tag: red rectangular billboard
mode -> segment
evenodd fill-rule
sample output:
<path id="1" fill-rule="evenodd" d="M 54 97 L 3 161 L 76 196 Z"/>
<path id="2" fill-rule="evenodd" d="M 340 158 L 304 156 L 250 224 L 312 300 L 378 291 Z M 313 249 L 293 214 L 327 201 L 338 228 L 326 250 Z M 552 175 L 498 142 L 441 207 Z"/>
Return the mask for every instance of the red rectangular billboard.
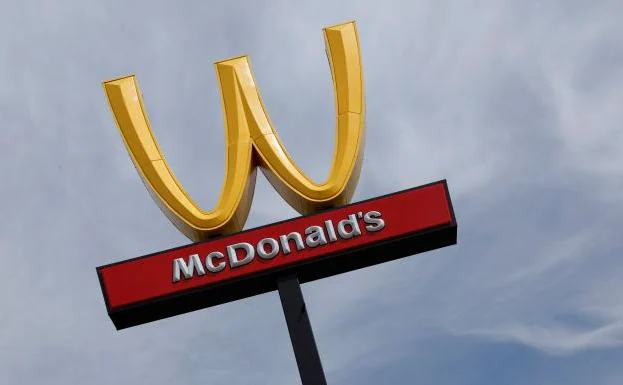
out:
<path id="1" fill-rule="evenodd" d="M 295 274 L 302 283 L 381 263 L 446 246 L 456 244 L 457 226 L 446 182 L 445 180 L 313 214 L 263 226 L 234 234 L 100 267 L 97 270 L 109 315 L 117 330 L 275 290 L 279 277 Z"/>

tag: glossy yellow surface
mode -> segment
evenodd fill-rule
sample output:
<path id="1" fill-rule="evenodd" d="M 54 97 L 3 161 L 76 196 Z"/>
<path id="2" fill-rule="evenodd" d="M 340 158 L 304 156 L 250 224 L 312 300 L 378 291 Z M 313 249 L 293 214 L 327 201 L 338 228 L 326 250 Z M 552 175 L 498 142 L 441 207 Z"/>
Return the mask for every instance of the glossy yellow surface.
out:
<path id="1" fill-rule="evenodd" d="M 145 185 L 158 205 L 176 227 L 194 242 L 214 236 L 233 233 L 242 229 L 249 213 L 255 184 L 256 166 L 260 167 L 272 185 L 289 204 L 303 215 L 348 203 L 353 196 L 361 170 L 364 144 L 364 90 L 358 37 L 355 22 L 324 28 L 325 43 L 332 73 L 335 95 L 337 133 L 332 166 L 325 182 L 316 184 L 298 168 L 285 149 L 266 112 L 251 70 L 248 57 L 244 56 L 218 62 L 215 66 L 219 82 L 225 119 L 226 157 L 224 183 L 217 206 L 211 211 L 202 210 L 182 187 L 169 166 L 151 129 L 137 82 L 133 75 L 104 82 L 104 88 L 112 111 L 128 151 Z"/>

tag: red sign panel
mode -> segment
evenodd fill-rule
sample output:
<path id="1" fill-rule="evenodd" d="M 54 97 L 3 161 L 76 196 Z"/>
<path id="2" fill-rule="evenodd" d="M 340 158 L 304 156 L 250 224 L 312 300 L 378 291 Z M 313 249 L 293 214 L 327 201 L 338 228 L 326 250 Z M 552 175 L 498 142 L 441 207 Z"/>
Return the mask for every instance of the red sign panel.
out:
<path id="1" fill-rule="evenodd" d="M 169 250 L 97 268 L 109 315 L 118 329 L 124 328 L 223 303 L 275 290 L 277 279 L 294 273 L 302 283 L 369 266 L 456 243 L 456 224 L 446 182 L 441 181 L 315 214 L 284 221 L 230 235 Z"/>

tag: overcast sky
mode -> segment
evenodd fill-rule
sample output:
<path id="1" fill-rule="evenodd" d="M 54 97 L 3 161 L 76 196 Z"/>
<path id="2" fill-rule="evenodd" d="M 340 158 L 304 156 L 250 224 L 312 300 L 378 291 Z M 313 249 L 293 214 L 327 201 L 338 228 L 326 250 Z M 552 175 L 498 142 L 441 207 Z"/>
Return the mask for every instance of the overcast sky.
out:
<path id="1" fill-rule="evenodd" d="M 94 267 L 188 243 L 154 205 L 132 165 L 112 119 L 100 82 L 133 72 L 138 78 L 154 131 L 177 176 L 203 208 L 212 208 L 219 195 L 224 166 L 223 121 L 213 62 L 248 53 L 267 109 L 292 157 L 313 179 L 324 180 L 330 165 L 334 141 L 333 93 L 321 28 L 354 19 L 359 27 L 367 102 L 367 140 L 362 175 L 355 201 L 447 178 L 459 225 L 459 245 L 303 285 L 303 289 L 329 384 L 495 384 L 620 385 L 623 381 L 623 237 L 623 29 L 621 0 L 477 1 L 314 1 L 304 5 L 282 1 L 54 1 L 4 0 L 0 5 L 0 315 L 0 384 L 295 384 L 300 382 L 277 292 L 267 294 L 117 332 L 107 315 Z M 260 177 L 247 228 L 298 215 Z"/>

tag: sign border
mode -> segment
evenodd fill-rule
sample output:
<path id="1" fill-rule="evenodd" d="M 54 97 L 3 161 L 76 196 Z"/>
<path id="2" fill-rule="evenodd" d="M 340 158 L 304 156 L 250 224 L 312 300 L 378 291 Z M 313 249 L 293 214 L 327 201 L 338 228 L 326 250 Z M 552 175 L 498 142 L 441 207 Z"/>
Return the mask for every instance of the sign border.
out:
<path id="1" fill-rule="evenodd" d="M 100 266 L 96 268 L 107 311 L 117 330 L 139 325 L 242 299 L 277 290 L 277 278 L 294 273 L 298 276 L 301 284 L 399 259 L 412 255 L 456 244 L 457 240 L 457 223 L 446 179 L 437 181 L 318 212 L 271 223 L 241 231 L 236 234 L 241 234 L 319 214 L 329 212 L 415 190 L 441 184 L 444 188 L 451 219 L 450 223 L 403 235 L 385 239 L 349 250 L 343 250 L 291 265 L 267 269 L 250 275 L 187 290 L 121 306 L 112 310 L 110 306 L 101 271 L 109 267 L 201 244 L 209 243 L 218 239 L 230 237 L 234 234 L 215 237 L 204 241 L 196 242 L 157 252 Z M 364 254 L 368 258 L 346 258 L 353 254 Z M 380 248 L 383 255 L 376 257 L 368 256 Z M 310 268 L 310 265 L 317 265 L 319 261 L 324 261 L 323 268 Z M 330 262 L 339 259 L 343 261 Z"/>

